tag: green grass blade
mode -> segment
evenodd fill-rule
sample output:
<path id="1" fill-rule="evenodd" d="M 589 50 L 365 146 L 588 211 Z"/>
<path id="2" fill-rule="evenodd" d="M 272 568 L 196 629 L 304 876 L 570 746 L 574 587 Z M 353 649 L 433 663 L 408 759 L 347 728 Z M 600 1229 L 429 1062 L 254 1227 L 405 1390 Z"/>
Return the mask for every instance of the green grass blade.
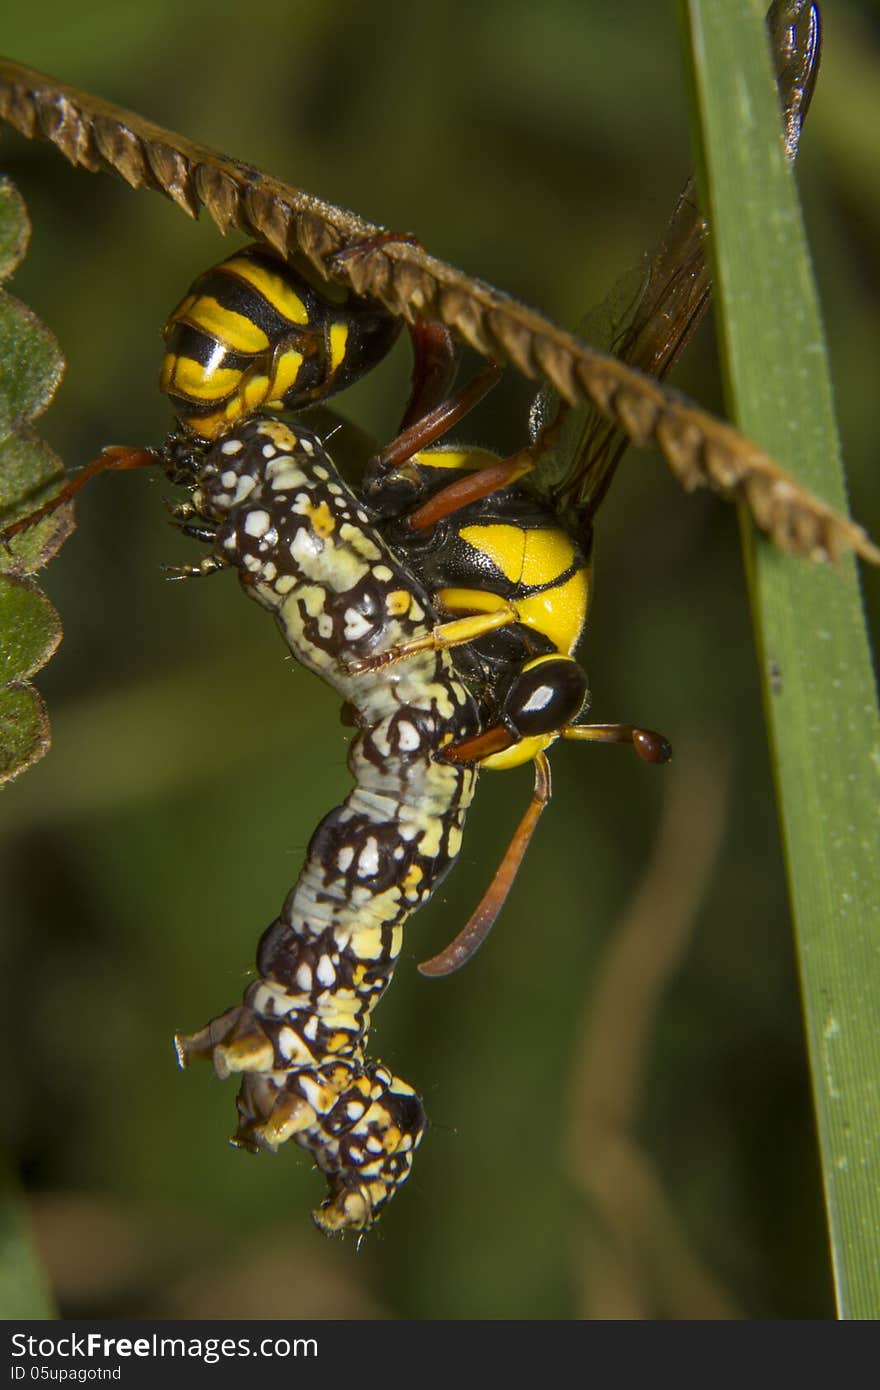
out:
<path id="1" fill-rule="evenodd" d="M 0 1319 L 50 1319 L 57 1316 L 49 1293 L 47 1281 L 30 1236 L 19 1196 L 14 1184 L 4 1168 L 0 1168 Z"/>
<path id="2" fill-rule="evenodd" d="M 744 519 L 744 544 L 789 878 L 839 1308 L 843 1318 L 880 1317 L 880 859 L 877 833 L 878 719 L 869 652 L 854 567 L 848 560 L 833 570 L 791 560 L 761 540 Z M 680 0 L 699 125 L 698 156 L 703 205 L 709 210 L 720 336 L 730 412 L 739 425 L 831 504 L 841 507 L 845 493 L 821 323 L 792 173 L 784 161 L 778 130 L 778 113 L 760 0 Z"/>

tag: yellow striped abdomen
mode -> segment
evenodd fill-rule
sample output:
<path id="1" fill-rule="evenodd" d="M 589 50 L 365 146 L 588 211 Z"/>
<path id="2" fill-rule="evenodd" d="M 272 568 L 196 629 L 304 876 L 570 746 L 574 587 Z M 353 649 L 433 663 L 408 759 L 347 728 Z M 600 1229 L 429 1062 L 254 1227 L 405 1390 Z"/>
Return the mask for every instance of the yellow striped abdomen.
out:
<path id="1" fill-rule="evenodd" d="M 305 265 L 288 263 L 265 246 L 249 246 L 202 275 L 168 318 L 164 331 L 166 350 L 160 375 L 160 389 L 169 396 L 180 423 L 202 439 L 214 440 L 227 433 L 240 421 L 262 408 L 296 410 L 320 400 L 347 386 L 383 358 L 396 338 L 401 324 L 377 303 L 322 281 Z"/>

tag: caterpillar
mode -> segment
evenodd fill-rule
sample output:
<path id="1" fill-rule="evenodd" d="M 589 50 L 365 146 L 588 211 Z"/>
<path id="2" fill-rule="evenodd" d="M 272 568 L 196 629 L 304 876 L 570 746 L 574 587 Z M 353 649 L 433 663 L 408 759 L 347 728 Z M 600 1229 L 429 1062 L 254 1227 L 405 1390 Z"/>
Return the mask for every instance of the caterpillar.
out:
<path id="1" fill-rule="evenodd" d="M 372 1008 L 388 984 L 400 947 L 403 922 L 433 891 L 455 858 L 478 764 L 504 766 L 540 755 L 552 737 L 641 739 L 643 729 L 575 724 L 587 683 L 570 655 L 586 615 L 586 546 L 565 565 L 544 550 L 528 584 L 518 555 L 551 528 L 526 511 L 523 496 L 493 496 L 490 512 L 433 511 L 439 521 L 454 515 L 452 540 L 469 539 L 474 556 L 463 576 L 439 533 L 422 546 L 412 517 L 386 507 L 387 547 L 377 517 L 382 491 L 387 505 L 392 478 L 380 475 L 375 513 L 346 488 L 316 437 L 281 425 L 239 426 L 253 408 L 294 408 L 335 391 L 385 354 L 401 323 L 361 296 L 330 291 L 264 248 L 246 248 L 199 279 L 169 319 L 163 384 L 182 424 L 207 442 L 204 451 L 193 440 L 174 460 L 194 488 L 190 530 L 214 546 L 196 573 L 233 566 L 249 594 L 274 614 L 295 657 L 318 673 L 352 706 L 361 729 L 350 751 L 355 790 L 315 831 L 300 879 L 259 945 L 257 979 L 242 1002 L 195 1034 L 177 1037 L 180 1061 L 210 1057 L 219 1075 L 240 1074 L 238 1145 L 274 1149 L 292 1137 L 311 1152 L 328 1179 L 329 1195 L 314 1216 L 322 1230 L 366 1229 L 406 1179 L 426 1124 L 423 1104 L 412 1088 L 365 1054 Z M 570 567 L 582 591 L 565 641 L 538 627 L 545 649 L 523 625 L 524 603 L 562 586 Z M 417 422 L 446 368 L 424 383 L 430 355 L 416 334 L 417 380 L 403 423 Z M 588 522 L 602 495 L 579 454 L 571 490 Z M 473 935 L 440 956 L 431 974 L 457 967 L 475 948 Z M 453 656 L 425 639 L 436 636 L 439 599 L 451 619 L 444 642 L 468 643 Z M 441 451 L 407 462 L 407 481 L 441 467 Z M 567 682 L 561 713 L 549 701 L 557 694 L 550 672 Z M 662 743 L 649 736 L 649 761 L 665 757 Z M 511 545 L 497 545 L 500 523 L 513 534 Z M 243 338 L 222 337 L 232 319 Z M 373 249 L 380 238 L 367 238 L 357 256 Z M 507 607 L 506 629 L 493 620 Z M 259 293 L 243 298 L 242 281 Z"/>
<path id="2" fill-rule="evenodd" d="M 237 569 L 245 592 L 273 615 L 294 657 L 329 683 L 352 709 L 359 730 L 347 759 L 356 784 L 343 804 L 326 815 L 311 839 L 303 868 L 278 917 L 263 934 L 257 954 L 257 977 L 238 1004 L 197 1032 L 176 1037 L 179 1061 L 210 1058 L 219 1077 L 241 1074 L 235 1143 L 251 1150 L 275 1149 L 291 1138 L 308 1150 L 328 1180 L 329 1194 L 312 1215 L 321 1231 L 365 1230 L 406 1179 L 426 1124 L 423 1102 L 410 1085 L 364 1055 L 372 1010 L 388 984 L 401 947 L 403 922 L 430 896 L 456 859 L 477 773 L 472 766 L 443 761 L 443 751 L 479 731 L 478 710 L 444 650 L 423 652 L 379 672 L 352 673 L 359 660 L 427 634 L 435 620 L 427 595 L 377 535 L 363 505 L 347 488 L 317 437 L 302 428 L 264 419 L 250 422 L 206 450 L 184 440 L 168 460 L 170 472 L 189 481 L 193 499 L 179 510 L 198 535 L 213 542 L 212 553 L 189 572 L 204 574 L 230 566 Z"/>

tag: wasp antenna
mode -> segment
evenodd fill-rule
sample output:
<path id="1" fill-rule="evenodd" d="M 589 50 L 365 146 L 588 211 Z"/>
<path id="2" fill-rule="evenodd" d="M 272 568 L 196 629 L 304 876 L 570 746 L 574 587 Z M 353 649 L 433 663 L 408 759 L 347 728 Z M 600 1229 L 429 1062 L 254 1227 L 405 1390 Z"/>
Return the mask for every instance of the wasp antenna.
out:
<path id="1" fill-rule="evenodd" d="M 593 724 L 589 725 L 565 725 L 560 732 L 563 739 L 619 744 L 624 743 L 631 744 L 639 757 L 644 761 L 656 764 L 668 762 L 672 755 L 672 749 L 668 740 L 661 733 L 628 724 Z"/>
<path id="2" fill-rule="evenodd" d="M 510 891 L 541 814 L 550 801 L 552 789 L 549 761 L 543 752 L 539 752 L 534 759 L 535 771 L 534 791 L 528 807 L 509 844 L 501 863 L 480 903 L 463 929 L 443 951 L 417 967 L 422 975 L 433 978 L 446 976 L 461 968 L 475 953 L 486 939 Z"/>
<path id="3" fill-rule="evenodd" d="M 662 764 L 671 760 L 672 754 L 672 747 L 668 740 L 661 734 L 651 730 L 634 727 L 632 743 L 637 755 L 644 761 L 655 764 Z"/>

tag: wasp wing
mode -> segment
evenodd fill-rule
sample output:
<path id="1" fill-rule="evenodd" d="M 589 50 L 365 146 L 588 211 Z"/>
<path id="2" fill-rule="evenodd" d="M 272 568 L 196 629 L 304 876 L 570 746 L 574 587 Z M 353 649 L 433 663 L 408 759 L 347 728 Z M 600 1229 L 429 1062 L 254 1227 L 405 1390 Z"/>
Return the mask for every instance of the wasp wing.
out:
<path id="1" fill-rule="evenodd" d="M 675 364 L 701 323 L 711 300 L 711 279 L 705 251 L 706 223 L 698 207 L 695 178 L 691 176 L 680 194 L 663 238 L 644 258 L 643 263 L 618 282 L 607 301 L 579 324 L 578 335 L 600 343 L 630 366 L 662 381 Z M 553 434 L 548 456 L 538 464 L 533 483 L 543 500 L 549 501 L 581 541 L 588 545 L 592 519 L 631 440 L 626 431 L 590 406 L 565 410 L 565 417 Z M 774 0 L 766 17 L 779 88 L 786 152 L 793 163 L 817 78 L 821 52 L 821 26 L 818 5 L 807 0 Z M 556 415 L 559 399 L 542 392 L 533 411 L 533 430 L 536 434 Z"/>

